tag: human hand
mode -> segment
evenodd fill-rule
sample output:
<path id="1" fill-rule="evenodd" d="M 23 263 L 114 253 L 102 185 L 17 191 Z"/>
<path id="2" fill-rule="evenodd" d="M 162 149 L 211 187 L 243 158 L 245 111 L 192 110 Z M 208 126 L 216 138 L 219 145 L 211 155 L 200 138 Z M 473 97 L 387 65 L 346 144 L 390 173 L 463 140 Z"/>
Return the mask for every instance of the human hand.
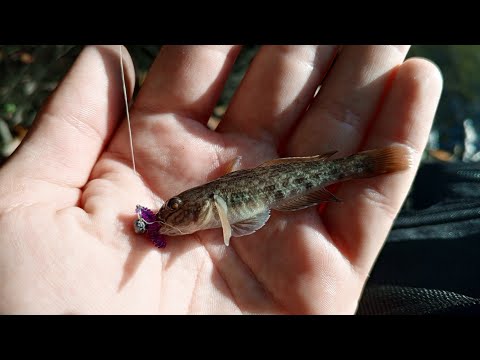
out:
<path id="1" fill-rule="evenodd" d="M 0 313 L 305 313 L 354 314 L 364 284 L 414 178 L 441 94 L 442 80 L 438 69 L 425 59 L 404 60 L 408 46 L 344 46 L 331 70 L 325 75 L 336 51 L 334 46 L 264 46 L 256 56 L 216 132 L 205 127 L 240 48 L 229 46 L 163 46 L 131 110 L 138 177 L 132 170 L 117 47 L 87 47 L 43 109 L 23 143 L 0 170 Z M 273 212 L 265 227 L 250 236 L 232 239 L 229 247 L 224 246 L 221 228 L 169 239 L 166 249 L 158 250 L 144 237 L 133 233 L 136 203 L 158 209 L 165 199 L 224 174 L 226 163 L 242 155 L 242 167 L 251 167 L 275 157 L 314 155 L 337 149 L 340 157 L 368 148 L 378 148 L 395 142 L 412 148 L 414 166 L 408 171 L 344 183 L 335 192 L 344 202 L 288 213 Z M 133 65 L 127 55 L 126 74 L 128 86 L 133 90 Z M 321 90 L 311 102 L 320 82 Z"/>

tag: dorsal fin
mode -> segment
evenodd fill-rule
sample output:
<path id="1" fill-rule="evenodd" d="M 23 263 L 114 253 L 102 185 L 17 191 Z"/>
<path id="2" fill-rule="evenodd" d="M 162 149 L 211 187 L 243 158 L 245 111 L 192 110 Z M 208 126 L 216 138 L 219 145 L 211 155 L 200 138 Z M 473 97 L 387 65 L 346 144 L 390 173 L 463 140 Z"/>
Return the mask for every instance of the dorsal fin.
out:
<path id="1" fill-rule="evenodd" d="M 242 156 L 237 156 L 227 164 L 225 168 L 225 174 L 227 174 L 236 171 L 240 169 L 241 159 L 242 161 Z"/>
<path id="2" fill-rule="evenodd" d="M 304 157 L 288 157 L 275 159 L 267 161 L 259 165 L 259 167 L 262 167 L 274 165 L 285 163 L 298 162 L 304 162 L 317 161 L 326 160 L 338 152 L 336 151 L 332 151 L 319 155 Z"/>

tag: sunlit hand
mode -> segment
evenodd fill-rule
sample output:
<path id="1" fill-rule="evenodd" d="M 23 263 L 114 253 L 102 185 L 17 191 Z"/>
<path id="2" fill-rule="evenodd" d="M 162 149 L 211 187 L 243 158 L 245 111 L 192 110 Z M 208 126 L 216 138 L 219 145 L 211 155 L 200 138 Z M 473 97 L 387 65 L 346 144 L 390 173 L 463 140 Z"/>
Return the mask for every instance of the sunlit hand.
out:
<path id="1" fill-rule="evenodd" d="M 338 49 L 333 46 L 265 46 L 257 54 L 216 132 L 205 127 L 240 48 L 229 46 L 164 46 L 131 109 L 131 115 L 138 176 L 133 174 L 121 84 L 118 47 L 87 47 L 44 108 L 21 146 L 0 170 L 0 313 L 332 313 L 354 313 L 366 279 L 414 179 L 438 103 L 443 82 L 438 69 L 427 60 L 413 59 L 404 62 L 408 46 L 344 46 L 330 69 Z M 249 236 L 232 239 L 228 249 L 223 243 L 221 228 L 168 239 L 167 248 L 160 250 L 132 230 L 136 203 L 158 210 L 163 201 L 187 189 L 223 175 L 227 165 L 240 154 L 244 168 L 281 156 L 304 156 L 339 150 L 337 157 L 394 143 L 406 144 L 414 151 L 414 167 L 407 171 L 344 183 L 334 193 L 344 201 L 290 213 L 274 212 L 264 228 Z M 133 65 L 124 50 L 128 88 L 133 89 Z"/>

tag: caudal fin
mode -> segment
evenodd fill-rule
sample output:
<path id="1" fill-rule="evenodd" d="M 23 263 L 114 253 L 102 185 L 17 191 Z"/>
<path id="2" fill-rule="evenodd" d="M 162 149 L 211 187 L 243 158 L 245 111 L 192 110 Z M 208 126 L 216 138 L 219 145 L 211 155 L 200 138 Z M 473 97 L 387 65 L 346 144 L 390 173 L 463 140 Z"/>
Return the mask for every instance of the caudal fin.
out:
<path id="1" fill-rule="evenodd" d="M 407 146 L 394 145 L 388 147 L 361 152 L 359 155 L 366 155 L 365 161 L 368 169 L 372 176 L 401 171 L 410 168 L 413 164 L 413 160 L 411 151 Z"/>

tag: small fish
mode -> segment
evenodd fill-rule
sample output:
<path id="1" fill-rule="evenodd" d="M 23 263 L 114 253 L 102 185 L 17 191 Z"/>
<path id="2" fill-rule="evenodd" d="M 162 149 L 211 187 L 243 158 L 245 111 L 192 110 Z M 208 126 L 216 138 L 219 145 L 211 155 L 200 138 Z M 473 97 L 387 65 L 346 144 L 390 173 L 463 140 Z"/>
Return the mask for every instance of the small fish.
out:
<path id="1" fill-rule="evenodd" d="M 404 170 L 410 167 L 412 163 L 410 150 L 402 146 L 391 146 L 386 148 L 364 151 L 341 159 L 328 160 L 336 151 L 317 156 L 281 158 L 268 161 L 254 168 L 234 171 L 205 184 L 187 190 L 167 200 L 155 216 L 155 220 L 147 223 L 158 223 L 158 233 L 171 236 L 189 234 L 202 230 L 221 227 L 223 231 L 224 243 L 228 246 L 231 238 L 249 235 L 263 227 L 269 218 L 271 210 L 284 211 L 294 211 L 304 209 L 326 201 L 340 201 L 324 187 L 338 182 L 355 179 L 371 177 Z"/>

